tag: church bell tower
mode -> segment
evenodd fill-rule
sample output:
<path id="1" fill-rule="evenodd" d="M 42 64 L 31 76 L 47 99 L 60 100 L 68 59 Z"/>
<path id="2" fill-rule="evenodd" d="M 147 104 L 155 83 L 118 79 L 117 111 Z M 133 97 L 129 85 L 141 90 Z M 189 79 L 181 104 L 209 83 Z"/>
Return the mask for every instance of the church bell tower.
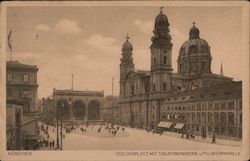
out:
<path id="1" fill-rule="evenodd" d="M 119 60 L 121 61 L 120 66 L 120 97 L 124 97 L 125 95 L 125 83 L 127 74 L 131 71 L 134 71 L 134 69 L 133 56 L 132 58 L 133 52 L 132 54 L 133 47 L 131 43 L 129 41 L 129 37 L 127 33 L 126 40 L 123 45 L 122 50 L 122 58 Z"/>
<path id="2" fill-rule="evenodd" d="M 153 30 L 154 35 L 151 40 L 152 41 L 152 45 L 150 46 L 151 52 L 151 86 L 150 84 L 151 93 L 166 92 L 170 92 L 171 90 L 172 68 L 172 48 L 171 37 L 169 33 L 170 32 L 169 28 L 169 24 L 167 16 L 162 12 L 163 8 L 162 6 L 160 11 L 155 20 L 154 32 Z"/>

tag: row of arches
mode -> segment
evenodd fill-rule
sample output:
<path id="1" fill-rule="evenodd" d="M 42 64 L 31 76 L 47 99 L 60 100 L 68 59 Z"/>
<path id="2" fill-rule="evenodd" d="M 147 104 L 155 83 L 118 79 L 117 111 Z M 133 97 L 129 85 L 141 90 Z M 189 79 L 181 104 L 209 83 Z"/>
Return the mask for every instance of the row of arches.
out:
<path id="1" fill-rule="evenodd" d="M 77 100 L 72 103 L 72 107 L 71 109 L 70 104 L 67 99 L 60 99 L 62 100 L 58 100 L 56 104 L 58 111 L 59 109 L 59 114 L 61 115 L 64 120 L 70 120 L 71 118 L 72 117 L 77 120 L 85 120 L 83 119 L 92 120 L 99 120 L 100 118 L 100 102 L 96 100 L 93 100 L 88 103 L 85 102 L 81 100 Z"/>

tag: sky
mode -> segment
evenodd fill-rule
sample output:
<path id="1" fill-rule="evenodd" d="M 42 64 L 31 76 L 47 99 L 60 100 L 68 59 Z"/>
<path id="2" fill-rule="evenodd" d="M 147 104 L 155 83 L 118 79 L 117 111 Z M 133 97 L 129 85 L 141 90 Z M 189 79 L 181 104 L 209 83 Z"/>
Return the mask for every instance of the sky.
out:
<path id="1" fill-rule="evenodd" d="M 71 74 L 74 74 L 74 90 L 95 90 L 99 91 L 104 90 L 106 96 L 112 94 L 112 77 L 114 77 L 114 94 L 119 96 L 119 66 L 120 62 L 122 45 L 126 39 L 125 37 L 128 32 L 130 38 L 129 40 L 133 45 L 133 56 L 136 69 L 146 70 L 150 70 L 150 47 L 155 18 L 160 13 L 160 6 L 112 6 L 50 7 L 31 7 L 7 7 L 7 27 L 6 32 L 12 31 L 13 59 L 23 63 L 37 65 L 39 69 L 38 74 L 38 82 L 39 86 L 38 93 L 39 98 L 46 97 L 52 95 L 53 88 L 60 89 L 71 89 Z M 208 42 L 211 48 L 212 62 L 212 72 L 218 74 L 220 71 L 221 64 L 223 64 L 224 75 L 232 77 L 236 80 L 242 80 L 242 74 L 240 68 L 242 64 L 242 12 L 240 7 L 220 7 L 164 6 L 163 12 L 167 15 L 170 25 L 170 33 L 172 37 L 173 48 L 172 51 L 172 63 L 175 73 L 177 70 L 177 60 L 180 46 L 189 38 L 189 31 L 193 24 L 195 22 L 200 31 L 200 37 Z M 7 59 L 10 59 L 10 51 L 7 47 Z"/>

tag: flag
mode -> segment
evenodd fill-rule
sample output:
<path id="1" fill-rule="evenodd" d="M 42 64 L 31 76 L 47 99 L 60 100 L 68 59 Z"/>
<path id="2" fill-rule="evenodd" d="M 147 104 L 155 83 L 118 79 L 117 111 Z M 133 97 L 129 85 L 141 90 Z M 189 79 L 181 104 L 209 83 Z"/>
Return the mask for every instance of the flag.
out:
<path id="1" fill-rule="evenodd" d="M 12 37 L 11 39 L 12 34 L 12 30 L 11 29 L 8 35 L 8 46 L 11 51 L 12 49 Z"/>

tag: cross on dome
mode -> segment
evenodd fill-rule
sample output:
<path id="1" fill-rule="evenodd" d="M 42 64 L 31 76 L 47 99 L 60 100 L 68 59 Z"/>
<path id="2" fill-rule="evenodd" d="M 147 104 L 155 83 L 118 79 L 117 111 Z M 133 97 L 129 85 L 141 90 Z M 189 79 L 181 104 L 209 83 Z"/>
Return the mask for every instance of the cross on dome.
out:
<path id="1" fill-rule="evenodd" d="M 126 37 L 127 42 L 129 38 L 130 38 L 127 32 L 125 39 Z"/>

